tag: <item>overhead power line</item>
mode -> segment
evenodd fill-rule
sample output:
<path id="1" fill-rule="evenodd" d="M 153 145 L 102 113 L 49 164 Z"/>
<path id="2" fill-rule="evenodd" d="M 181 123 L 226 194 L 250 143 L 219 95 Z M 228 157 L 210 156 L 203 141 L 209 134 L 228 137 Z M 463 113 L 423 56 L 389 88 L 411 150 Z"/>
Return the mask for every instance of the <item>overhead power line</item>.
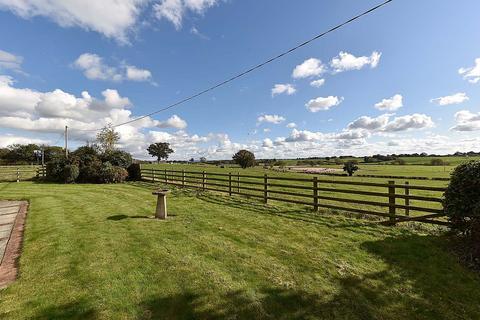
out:
<path id="1" fill-rule="evenodd" d="M 296 46 L 285 51 L 244 71 L 212 86 L 189 96 L 158 110 L 125 122 L 113 125 L 111 126 L 114 128 L 129 124 L 146 118 L 178 106 L 225 85 L 236 80 L 281 58 L 323 37 L 328 34 L 333 32 L 353 22 L 358 19 L 371 13 L 392 2 L 394 0 L 387 0 L 343 22 L 301 43 Z M 78 131 L 97 131 L 102 129 L 98 129 L 84 130 L 75 130 Z"/>

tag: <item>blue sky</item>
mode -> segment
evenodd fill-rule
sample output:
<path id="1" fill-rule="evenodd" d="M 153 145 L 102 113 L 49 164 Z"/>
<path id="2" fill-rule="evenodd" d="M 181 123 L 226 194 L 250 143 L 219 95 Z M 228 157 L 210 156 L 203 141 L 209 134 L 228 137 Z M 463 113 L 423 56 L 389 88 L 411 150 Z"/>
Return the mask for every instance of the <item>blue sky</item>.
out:
<path id="1" fill-rule="evenodd" d="M 478 37 L 480 26 L 478 1 L 396 0 L 381 9 L 237 81 L 178 107 L 130 125 L 119 127 L 120 147 L 133 153 L 136 157 L 147 158 L 145 150 L 150 142 L 166 141 L 172 144 L 177 159 L 205 156 L 210 159 L 228 158 L 240 148 L 250 149 L 260 157 L 288 158 L 293 157 L 417 152 L 444 153 L 479 149 L 480 143 L 480 44 Z M 94 129 L 109 123 L 117 124 L 156 110 L 218 82 L 266 59 L 379 3 L 375 1 L 343 0 L 339 1 L 167 0 L 82 1 L 40 0 L 0 0 L 0 147 L 19 142 L 61 143 L 62 127 L 70 125 L 73 148 L 95 138 Z"/>

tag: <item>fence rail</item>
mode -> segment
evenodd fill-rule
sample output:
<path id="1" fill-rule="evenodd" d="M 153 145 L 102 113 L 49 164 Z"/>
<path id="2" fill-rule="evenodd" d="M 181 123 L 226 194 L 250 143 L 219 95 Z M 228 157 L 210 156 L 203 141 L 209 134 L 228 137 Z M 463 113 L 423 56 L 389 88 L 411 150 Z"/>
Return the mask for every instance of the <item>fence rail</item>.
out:
<path id="1" fill-rule="evenodd" d="M 442 225 L 449 225 L 446 221 L 441 219 L 444 215 L 441 194 L 445 191 L 444 187 L 412 185 L 407 182 L 402 184 L 391 181 L 387 183 L 331 180 L 316 177 L 308 178 L 292 178 L 267 175 L 259 176 L 235 173 L 228 174 L 194 171 L 141 168 L 142 178 L 149 181 L 189 188 L 227 193 L 231 195 L 239 195 L 261 199 L 266 203 L 271 200 L 310 206 L 316 211 L 323 208 L 388 218 L 389 223 L 394 224 L 400 222 L 414 221 Z"/>
<path id="2" fill-rule="evenodd" d="M 45 177 L 46 173 L 45 171 L 45 167 L 39 166 L 29 165 L 25 165 L 19 166 L 11 165 L 9 166 L 0 166 L 0 181 L 15 181 L 17 182 L 31 180 L 36 177 Z"/>

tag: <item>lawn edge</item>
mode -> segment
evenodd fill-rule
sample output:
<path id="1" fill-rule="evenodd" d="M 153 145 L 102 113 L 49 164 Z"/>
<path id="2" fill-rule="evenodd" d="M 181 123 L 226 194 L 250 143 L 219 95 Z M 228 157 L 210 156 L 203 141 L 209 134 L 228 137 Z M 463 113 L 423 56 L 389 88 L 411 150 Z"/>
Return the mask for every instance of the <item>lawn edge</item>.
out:
<path id="1" fill-rule="evenodd" d="M 0 289 L 5 288 L 17 279 L 19 268 L 18 261 L 21 254 L 26 218 L 28 211 L 28 207 L 29 205 L 27 201 L 22 201 L 20 205 L 19 211 L 15 220 L 13 228 L 8 241 L 3 259 L 0 268 Z"/>

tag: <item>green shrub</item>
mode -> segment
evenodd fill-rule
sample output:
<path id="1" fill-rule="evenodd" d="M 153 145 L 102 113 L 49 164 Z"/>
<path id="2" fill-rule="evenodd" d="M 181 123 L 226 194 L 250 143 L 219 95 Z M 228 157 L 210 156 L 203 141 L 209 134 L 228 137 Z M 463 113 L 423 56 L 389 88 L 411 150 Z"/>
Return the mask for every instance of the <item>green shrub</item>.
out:
<path id="1" fill-rule="evenodd" d="M 114 166 L 118 166 L 127 169 L 132 163 L 133 162 L 132 157 L 129 153 L 124 151 L 118 150 L 113 150 L 102 155 L 101 158 L 102 162 L 108 162 Z"/>
<path id="2" fill-rule="evenodd" d="M 65 157 L 60 157 L 54 159 L 46 164 L 46 174 L 48 180 L 54 182 L 73 183 L 77 178 L 79 174 L 79 170 L 76 158 L 73 157 L 67 160 Z"/>
<path id="3" fill-rule="evenodd" d="M 115 150 L 102 154 L 99 153 L 98 148 L 89 146 L 82 146 L 70 154 L 69 160 L 63 156 L 55 158 L 47 163 L 47 179 L 54 182 L 62 182 L 71 183 L 75 182 L 86 183 L 115 183 L 125 181 L 128 175 L 127 169 L 132 163 L 132 158 L 130 154 L 123 151 Z M 138 167 L 137 177 L 140 174 Z"/>
<path id="4" fill-rule="evenodd" d="M 128 174 L 127 170 L 123 168 L 118 166 L 113 166 L 110 162 L 106 162 L 102 164 L 100 171 L 100 182 L 105 183 L 120 183 L 125 181 L 128 176 Z"/>
<path id="5" fill-rule="evenodd" d="M 473 161 L 457 166 L 451 175 L 450 182 L 444 195 L 444 204 L 445 212 L 448 216 L 454 230 L 465 237 L 466 243 L 471 250 L 471 255 L 477 259 L 480 259 L 480 161 Z"/>
<path id="6" fill-rule="evenodd" d="M 74 164 L 68 164 L 64 166 L 63 171 L 63 181 L 66 183 L 74 183 L 78 177 L 79 175 L 79 169 L 78 165 Z"/>
<path id="7" fill-rule="evenodd" d="M 461 226 L 468 219 L 480 218 L 480 161 L 473 161 L 457 166 L 453 172 L 452 171 L 450 182 L 444 195 L 444 205 L 446 213 L 453 222 L 455 226 Z"/>
<path id="8" fill-rule="evenodd" d="M 128 174 L 128 180 L 133 181 L 140 181 L 142 177 L 141 176 L 141 169 L 140 164 L 133 163 L 127 168 Z"/>
<path id="9" fill-rule="evenodd" d="M 89 156 L 88 159 L 84 159 L 80 162 L 79 173 L 78 181 L 82 183 L 100 183 L 100 174 L 102 163 L 99 158 L 93 156 Z"/>

